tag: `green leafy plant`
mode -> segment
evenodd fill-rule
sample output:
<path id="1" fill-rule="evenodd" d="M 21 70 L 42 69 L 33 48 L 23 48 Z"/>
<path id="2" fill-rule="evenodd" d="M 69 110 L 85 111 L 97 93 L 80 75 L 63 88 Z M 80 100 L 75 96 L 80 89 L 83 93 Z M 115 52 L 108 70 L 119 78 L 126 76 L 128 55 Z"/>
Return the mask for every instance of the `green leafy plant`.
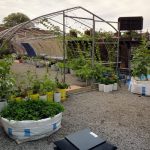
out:
<path id="1" fill-rule="evenodd" d="M 56 89 L 56 85 L 55 81 L 54 81 L 50 79 L 49 78 L 46 74 L 44 78 L 41 82 L 40 87 L 40 91 L 42 94 L 46 94 L 46 92 L 50 92 L 55 90 Z"/>
<path id="2" fill-rule="evenodd" d="M 68 64 L 69 68 L 75 70 L 81 69 L 82 67 L 83 66 L 87 63 L 85 59 L 83 58 L 85 57 L 78 57 L 80 58 L 75 58 L 69 61 Z"/>
<path id="3" fill-rule="evenodd" d="M 150 49 L 149 51 L 148 46 L 146 40 L 143 40 L 141 45 L 136 49 L 135 49 L 133 53 L 132 66 L 132 75 L 135 77 L 141 77 L 143 74 L 147 80 L 148 71 L 150 67 Z"/>
<path id="4" fill-rule="evenodd" d="M 57 82 L 57 88 L 62 89 L 67 89 L 69 86 L 67 83 L 59 82 Z"/>
<path id="5" fill-rule="evenodd" d="M 14 78 L 10 70 L 10 67 L 12 62 L 8 59 L 3 59 L 1 60 L 0 61 L 0 101 L 7 100 L 8 100 L 8 99 L 13 91 L 14 85 Z"/>
<path id="6" fill-rule="evenodd" d="M 82 78 L 83 80 L 87 80 L 92 79 L 93 72 L 92 68 L 88 65 L 84 65 L 83 67 L 77 70 L 76 69 L 76 74 L 77 76 Z"/>
<path id="7" fill-rule="evenodd" d="M 1 113 L 0 112 L 1 117 L 6 118 L 10 120 L 16 120 L 20 121 L 25 120 L 38 120 L 47 118 L 52 117 L 64 111 L 64 107 L 60 104 L 52 102 L 50 102 L 39 100 L 28 100 L 20 102 L 10 101 L 7 106 L 3 109 Z"/>
<path id="8" fill-rule="evenodd" d="M 39 93 L 41 89 L 41 81 L 40 81 L 37 79 L 33 81 L 33 87 L 32 85 L 33 94 Z"/>

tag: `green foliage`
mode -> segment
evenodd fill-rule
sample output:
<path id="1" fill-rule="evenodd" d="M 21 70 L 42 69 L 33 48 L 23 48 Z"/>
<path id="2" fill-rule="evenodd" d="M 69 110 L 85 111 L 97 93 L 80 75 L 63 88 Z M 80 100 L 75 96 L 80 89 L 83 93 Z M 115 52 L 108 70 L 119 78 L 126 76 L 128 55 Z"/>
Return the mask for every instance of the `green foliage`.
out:
<path id="1" fill-rule="evenodd" d="M 33 84 L 31 89 L 32 89 L 34 94 L 39 93 L 40 93 L 42 88 L 41 87 L 41 83 L 42 85 L 41 81 L 38 80 L 40 79 L 35 79 L 32 84 Z"/>
<path id="2" fill-rule="evenodd" d="M 148 50 L 147 46 L 147 42 L 144 40 L 143 40 L 141 45 L 136 49 L 135 50 L 133 54 L 132 65 L 132 75 L 134 76 L 141 77 L 139 76 L 143 75 L 147 78 L 148 71 L 150 67 L 150 50 Z"/>
<path id="3" fill-rule="evenodd" d="M 64 64 L 63 62 L 58 62 L 56 65 L 57 67 L 61 69 L 66 68 L 68 68 L 68 63 Z"/>
<path id="4" fill-rule="evenodd" d="M 115 72 L 111 67 L 107 67 L 103 65 L 100 63 L 95 63 L 95 65 L 93 69 L 93 76 L 97 83 L 98 82 L 102 84 L 111 84 L 116 83 L 118 82 L 118 78 L 116 74 L 115 76 Z"/>
<path id="5" fill-rule="evenodd" d="M 85 59 L 83 58 L 85 57 L 78 57 L 80 58 L 76 58 L 69 61 L 68 64 L 69 68 L 73 69 L 74 70 L 78 70 L 79 69 L 87 63 Z"/>
<path id="6" fill-rule="evenodd" d="M 121 36 L 121 37 L 128 38 L 132 38 L 137 39 L 141 37 L 141 33 L 140 35 L 137 31 L 127 31 L 129 32 L 124 32 Z"/>
<path id="7" fill-rule="evenodd" d="M 79 77 L 81 77 L 81 79 L 86 80 L 92 79 L 93 73 L 93 71 L 90 65 L 86 64 L 87 65 L 81 66 L 83 67 L 77 70 L 76 71 L 76 75 Z"/>
<path id="8" fill-rule="evenodd" d="M 57 81 L 56 84 L 57 84 L 57 88 L 62 89 L 66 89 L 70 86 L 66 83 L 60 82 Z"/>
<path id="9" fill-rule="evenodd" d="M 49 78 L 46 74 L 44 78 L 41 82 L 40 87 L 40 91 L 42 94 L 46 94 L 46 92 L 50 92 L 55 90 L 56 88 L 56 84 L 53 80 L 49 79 Z"/>
<path id="10" fill-rule="evenodd" d="M 4 55 L 6 50 L 10 49 L 9 48 L 9 42 L 5 40 L 1 43 L 3 44 L 0 46 L 0 55 Z"/>
<path id="11" fill-rule="evenodd" d="M 39 100 L 29 100 L 20 102 L 11 101 L 7 104 L 9 105 L 5 107 L 0 114 L 1 116 L 10 120 L 16 120 L 20 121 L 25 120 L 37 120 L 44 119 L 50 117 L 52 117 L 64 111 L 64 107 L 60 104 L 58 103 L 50 102 Z"/>
<path id="12" fill-rule="evenodd" d="M 12 90 L 14 86 L 14 78 L 11 73 L 10 70 L 11 62 L 12 64 L 11 60 L 7 59 L 3 59 L 1 60 L 0 61 L 0 101 L 3 99 L 8 99 L 12 92 Z"/>
<path id="13" fill-rule="evenodd" d="M 12 13 L 8 15 L 8 16 L 3 19 L 4 25 L 6 27 L 12 27 L 16 25 L 30 20 L 29 17 L 28 18 L 25 14 L 17 12 L 18 13 Z"/>

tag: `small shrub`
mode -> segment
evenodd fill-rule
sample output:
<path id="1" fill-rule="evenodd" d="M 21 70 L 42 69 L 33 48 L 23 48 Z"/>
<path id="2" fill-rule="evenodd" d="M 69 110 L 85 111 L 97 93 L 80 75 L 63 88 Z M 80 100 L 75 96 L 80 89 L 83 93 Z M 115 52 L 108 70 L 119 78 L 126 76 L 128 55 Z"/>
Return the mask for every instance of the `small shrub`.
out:
<path id="1" fill-rule="evenodd" d="M 11 101 L 7 104 L 9 105 L 5 107 L 0 114 L 3 118 L 6 118 L 10 120 L 16 120 L 20 121 L 25 120 L 38 120 L 47 118 L 52 117 L 64 111 L 64 107 L 60 104 L 58 103 L 50 102 L 39 100 L 29 100 L 20 102 Z"/>

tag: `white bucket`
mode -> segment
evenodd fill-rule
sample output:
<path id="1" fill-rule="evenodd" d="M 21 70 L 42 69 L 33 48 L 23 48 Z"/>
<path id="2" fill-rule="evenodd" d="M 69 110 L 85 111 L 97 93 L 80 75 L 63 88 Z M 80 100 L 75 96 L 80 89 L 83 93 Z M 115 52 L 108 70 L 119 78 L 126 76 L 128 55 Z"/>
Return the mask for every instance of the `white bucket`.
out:
<path id="1" fill-rule="evenodd" d="M 104 92 L 104 84 L 98 84 L 99 91 L 100 91 Z"/>
<path id="2" fill-rule="evenodd" d="M 113 90 L 117 90 L 118 89 L 118 85 L 119 84 L 115 83 L 113 85 Z"/>
<path id="3" fill-rule="evenodd" d="M 47 95 L 42 95 L 38 98 L 41 100 L 46 101 L 47 99 Z"/>
<path id="4" fill-rule="evenodd" d="M 54 101 L 56 102 L 60 102 L 61 100 L 61 93 L 54 93 Z"/>
<path id="5" fill-rule="evenodd" d="M 110 85 L 104 85 L 104 92 L 111 92 L 113 87 L 113 84 L 108 84 Z"/>

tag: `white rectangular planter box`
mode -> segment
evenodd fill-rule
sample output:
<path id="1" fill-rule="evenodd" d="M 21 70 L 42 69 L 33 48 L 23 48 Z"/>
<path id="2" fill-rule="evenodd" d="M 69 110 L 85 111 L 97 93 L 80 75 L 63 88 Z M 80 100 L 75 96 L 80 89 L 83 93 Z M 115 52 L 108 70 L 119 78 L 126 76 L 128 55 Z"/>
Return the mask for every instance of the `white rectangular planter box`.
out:
<path id="1" fill-rule="evenodd" d="M 98 84 L 99 91 L 100 91 L 104 92 L 104 84 Z"/>
<path id="2" fill-rule="evenodd" d="M 42 95 L 38 98 L 41 100 L 46 101 L 47 99 L 47 95 Z"/>
<path id="3" fill-rule="evenodd" d="M 58 114 L 52 118 L 48 118 L 35 121 L 31 120 L 20 121 L 10 120 L 3 118 L 1 118 L 1 122 L 3 127 L 5 131 L 8 135 L 11 138 L 15 140 L 18 144 L 23 142 L 35 140 L 40 139 L 44 137 L 46 137 L 57 131 L 57 130 L 61 128 L 62 113 L 60 113 Z"/>
<path id="4" fill-rule="evenodd" d="M 118 88 L 118 85 L 119 84 L 115 83 L 113 85 L 113 89 L 115 92 Z"/>
<path id="5" fill-rule="evenodd" d="M 113 87 L 113 84 L 108 84 L 110 85 L 104 85 L 104 92 L 111 92 Z"/>
<path id="6" fill-rule="evenodd" d="M 54 93 L 54 101 L 56 102 L 60 102 L 61 100 L 61 93 Z"/>

